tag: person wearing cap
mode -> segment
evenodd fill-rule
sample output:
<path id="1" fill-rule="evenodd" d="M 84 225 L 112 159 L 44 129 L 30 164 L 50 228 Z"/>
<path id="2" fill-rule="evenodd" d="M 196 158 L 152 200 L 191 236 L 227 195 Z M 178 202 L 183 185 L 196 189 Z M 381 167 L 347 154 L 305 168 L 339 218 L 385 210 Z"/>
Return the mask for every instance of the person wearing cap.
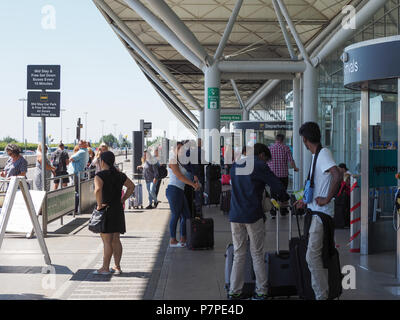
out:
<path id="1" fill-rule="evenodd" d="M 5 178 L 9 178 L 13 176 L 21 176 L 26 177 L 27 170 L 28 164 L 25 158 L 21 154 L 21 149 L 15 144 L 8 144 L 5 149 L 5 150 L 9 157 L 2 172 L 0 174 L 1 177 Z"/>
<path id="2" fill-rule="evenodd" d="M 99 275 L 120 274 L 122 273 L 120 262 L 121 262 L 123 248 L 120 239 L 120 234 L 126 233 L 126 226 L 123 205 L 127 199 L 131 196 L 134 190 L 135 186 L 131 180 L 126 175 L 115 168 L 115 155 L 110 151 L 106 151 L 101 154 L 100 159 L 100 163 L 102 170 L 97 173 L 94 180 L 95 186 L 95 194 L 97 205 L 97 210 L 101 210 L 107 207 L 105 222 L 105 230 L 100 235 L 104 245 L 103 264 L 101 268 L 92 273 Z M 110 264 L 112 255 L 114 258 L 115 266 L 110 269 Z M 122 189 L 125 185 L 127 189 L 121 199 Z"/>

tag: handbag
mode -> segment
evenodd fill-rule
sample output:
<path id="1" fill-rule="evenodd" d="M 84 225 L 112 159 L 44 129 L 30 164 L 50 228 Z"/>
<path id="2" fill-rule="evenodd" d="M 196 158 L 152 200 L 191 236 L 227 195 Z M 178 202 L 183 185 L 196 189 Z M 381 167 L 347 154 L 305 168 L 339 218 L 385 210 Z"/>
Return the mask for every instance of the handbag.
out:
<path id="1" fill-rule="evenodd" d="M 101 209 L 102 210 L 98 210 L 97 211 L 96 206 L 93 211 L 89 222 L 88 229 L 94 233 L 103 233 L 105 230 L 106 215 L 109 208 L 108 206 Z"/>
<path id="2" fill-rule="evenodd" d="M 322 149 L 322 146 L 319 146 L 315 155 L 314 160 L 312 164 L 312 174 L 310 179 L 311 167 L 305 184 L 303 198 L 303 202 L 306 204 L 312 203 L 313 201 L 314 183 L 314 179 L 315 169 L 319 153 Z"/>

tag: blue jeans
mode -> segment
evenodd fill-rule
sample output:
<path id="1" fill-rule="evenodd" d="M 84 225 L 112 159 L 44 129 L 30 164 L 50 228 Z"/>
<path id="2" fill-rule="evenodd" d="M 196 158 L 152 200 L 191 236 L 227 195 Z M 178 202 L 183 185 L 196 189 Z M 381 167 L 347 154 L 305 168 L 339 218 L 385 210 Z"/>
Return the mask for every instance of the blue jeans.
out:
<path id="1" fill-rule="evenodd" d="M 168 200 L 170 207 L 171 212 L 170 227 L 170 235 L 172 239 L 176 239 L 176 230 L 179 219 L 180 219 L 180 229 L 181 237 L 186 237 L 186 219 L 190 217 L 190 212 L 188 204 L 183 190 L 173 185 L 169 185 L 166 190 L 166 196 Z"/>
<path id="2" fill-rule="evenodd" d="M 149 197 L 149 204 L 151 205 L 153 202 L 154 200 L 154 203 L 157 203 L 156 186 L 157 185 L 152 182 L 146 182 L 146 185 Z"/>

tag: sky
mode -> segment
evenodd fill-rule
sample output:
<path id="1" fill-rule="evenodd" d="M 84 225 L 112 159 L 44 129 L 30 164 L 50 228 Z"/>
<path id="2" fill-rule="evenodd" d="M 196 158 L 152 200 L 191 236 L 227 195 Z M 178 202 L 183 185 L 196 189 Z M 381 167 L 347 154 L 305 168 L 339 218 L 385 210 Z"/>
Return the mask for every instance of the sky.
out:
<path id="1" fill-rule="evenodd" d="M 23 103 L 18 99 L 27 97 L 27 65 L 61 65 L 61 108 L 67 110 L 62 113 L 62 118 L 47 118 L 47 132 L 57 144 L 61 138 L 61 120 L 63 142 L 73 142 L 76 132 L 76 124 L 79 117 L 85 127 L 85 112 L 87 112 L 87 127 L 82 129 L 81 137 L 85 138 L 87 129 L 87 140 L 98 141 L 102 134 L 132 135 L 132 131 L 139 130 L 140 119 L 153 123 L 153 136 L 162 135 L 165 129 L 168 138 L 184 139 L 193 137 L 191 133 L 181 124 L 167 108 L 101 14 L 91 0 L 0 0 L 0 108 L 1 114 L 0 139 L 10 135 L 22 142 L 22 113 Z M 26 118 L 26 102 L 24 122 L 25 139 L 29 142 L 38 143 L 38 124 L 41 118 Z"/>

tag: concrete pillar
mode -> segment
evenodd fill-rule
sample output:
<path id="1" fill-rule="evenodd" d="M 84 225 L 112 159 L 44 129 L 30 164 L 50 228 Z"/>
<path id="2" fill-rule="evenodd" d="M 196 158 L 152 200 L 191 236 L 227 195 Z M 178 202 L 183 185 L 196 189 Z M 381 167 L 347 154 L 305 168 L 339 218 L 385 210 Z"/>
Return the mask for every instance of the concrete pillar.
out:
<path id="1" fill-rule="evenodd" d="M 303 75 L 304 82 L 303 83 L 304 87 L 303 96 L 303 123 L 312 121 L 313 122 L 318 122 L 318 70 L 308 63 L 306 63 L 306 69 Z M 310 168 L 312 156 L 310 152 L 303 146 L 303 166 L 304 180 L 307 176 Z"/>
<path id="2" fill-rule="evenodd" d="M 204 115 L 204 119 L 205 137 L 208 137 L 204 140 L 205 146 L 205 152 L 206 160 L 210 162 L 217 161 L 217 152 L 219 152 L 218 146 L 213 146 L 213 143 L 218 145 L 219 138 L 212 139 L 211 130 L 216 129 L 219 133 L 220 127 L 220 78 L 221 74 L 218 68 L 218 63 L 204 69 L 205 92 Z M 213 150 L 215 154 L 212 158 Z"/>
<path id="3" fill-rule="evenodd" d="M 299 168 L 299 172 L 294 174 L 294 190 L 296 191 L 300 189 L 303 181 L 303 171 L 301 155 L 301 150 L 303 143 L 301 138 L 299 135 L 299 130 L 301 123 L 301 101 L 300 82 L 300 78 L 296 77 L 293 81 L 293 157 L 297 167 Z"/>

